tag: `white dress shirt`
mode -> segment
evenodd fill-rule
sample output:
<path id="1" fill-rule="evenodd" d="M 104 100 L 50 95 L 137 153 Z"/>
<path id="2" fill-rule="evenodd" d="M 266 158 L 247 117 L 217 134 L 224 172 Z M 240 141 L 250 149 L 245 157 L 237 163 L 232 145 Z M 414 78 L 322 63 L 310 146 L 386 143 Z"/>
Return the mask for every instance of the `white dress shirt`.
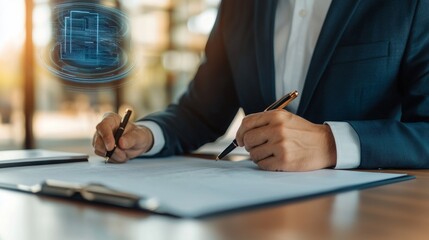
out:
<path id="1" fill-rule="evenodd" d="M 319 35 L 332 0 L 279 0 L 277 8 L 275 23 L 274 40 L 275 78 L 276 96 L 278 99 L 288 92 L 295 90 L 302 92 L 306 76 Z M 334 136 L 337 150 L 337 160 L 336 169 L 357 168 L 360 163 L 360 145 L 358 135 L 348 123 L 344 122 L 326 122 L 330 127 Z M 151 150 L 144 155 L 152 155 L 158 153 L 163 148 L 165 141 L 161 128 L 155 122 L 139 122 L 138 124 L 150 128 L 154 136 L 154 144 Z M 296 113 L 300 102 L 300 95 L 295 101 L 291 102 L 286 109 L 291 112 Z"/>

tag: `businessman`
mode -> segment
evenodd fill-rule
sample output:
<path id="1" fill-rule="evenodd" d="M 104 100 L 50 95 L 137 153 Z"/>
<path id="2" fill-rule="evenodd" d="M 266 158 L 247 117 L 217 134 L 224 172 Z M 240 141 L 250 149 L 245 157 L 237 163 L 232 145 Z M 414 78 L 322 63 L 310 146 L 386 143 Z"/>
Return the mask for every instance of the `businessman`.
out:
<path id="1" fill-rule="evenodd" d="M 188 89 L 177 104 L 170 105 L 165 111 L 152 114 L 128 126 L 111 160 L 115 162 L 123 162 L 138 156 L 165 156 L 190 152 L 204 144 L 215 140 L 225 132 L 240 106 L 246 115 L 237 133 L 237 142 L 249 152 L 251 158 L 261 169 L 275 171 L 304 171 L 325 168 L 429 168 L 429 0 L 356 0 L 352 1 L 338 0 L 225 0 L 220 4 L 218 17 L 207 44 L 204 59 Z M 114 147 L 113 133 L 120 123 L 120 116 L 110 113 L 98 124 L 93 143 L 96 154 L 103 156 Z M 265 108 L 278 98 L 293 90 L 299 90 L 300 96 L 285 109 L 263 112 Z"/>

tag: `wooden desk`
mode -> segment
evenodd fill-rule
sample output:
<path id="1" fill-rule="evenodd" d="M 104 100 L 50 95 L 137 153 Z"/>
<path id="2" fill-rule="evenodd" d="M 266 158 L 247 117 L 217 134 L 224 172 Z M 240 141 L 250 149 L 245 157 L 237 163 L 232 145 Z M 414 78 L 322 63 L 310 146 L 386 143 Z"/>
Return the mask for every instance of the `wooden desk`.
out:
<path id="1" fill-rule="evenodd" d="M 47 197 L 41 197 L 12 191 L 0 190 L 0 239 L 150 239 L 184 239 L 188 240 L 205 239 L 327 239 L 429 239 L 429 170 L 419 170 L 417 171 L 382 171 L 386 172 L 404 172 L 415 175 L 418 179 L 369 189 L 316 198 L 298 202 L 274 206 L 199 220 L 191 219 L 179 219 L 113 207 L 95 205 Z"/>

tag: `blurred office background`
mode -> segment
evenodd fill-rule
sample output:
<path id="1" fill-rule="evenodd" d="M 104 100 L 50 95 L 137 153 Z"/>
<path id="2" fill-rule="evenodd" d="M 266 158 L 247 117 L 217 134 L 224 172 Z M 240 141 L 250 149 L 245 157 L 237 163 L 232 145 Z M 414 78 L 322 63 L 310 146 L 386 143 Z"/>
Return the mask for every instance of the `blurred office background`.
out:
<path id="1" fill-rule="evenodd" d="M 120 84 L 96 88 L 72 87 L 51 74 L 41 62 L 40 56 L 56 35 L 52 28 L 53 10 L 56 4 L 71 1 L 53 0 L 0 0 L 0 150 L 31 148 L 41 148 L 92 153 L 91 141 L 95 126 L 101 119 L 104 112 L 113 111 L 123 113 L 126 107 L 132 107 L 135 112 L 134 117 L 140 117 L 152 112 L 161 110 L 169 103 L 175 101 L 184 90 L 194 74 L 202 58 L 205 44 L 216 17 L 219 0 L 116 0 L 94 1 L 105 6 L 117 8 L 127 14 L 130 23 L 131 37 L 131 50 L 134 56 L 135 68 Z"/>

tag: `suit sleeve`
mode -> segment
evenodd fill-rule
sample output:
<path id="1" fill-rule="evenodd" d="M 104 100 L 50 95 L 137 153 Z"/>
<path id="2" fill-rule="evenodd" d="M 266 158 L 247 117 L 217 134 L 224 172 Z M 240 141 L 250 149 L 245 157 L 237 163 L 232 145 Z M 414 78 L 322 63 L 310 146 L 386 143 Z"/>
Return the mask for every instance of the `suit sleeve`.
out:
<path id="1" fill-rule="evenodd" d="M 155 122 L 162 128 L 165 141 L 165 146 L 155 157 L 186 153 L 192 151 L 204 144 L 215 140 L 219 137 L 224 134 L 233 118 L 238 110 L 238 102 L 224 43 L 224 39 L 222 33 L 225 5 L 227 1 L 223 1 L 220 6 L 218 16 L 216 22 L 208 40 L 205 51 L 205 58 L 198 70 L 194 78 L 190 83 L 186 92 L 182 96 L 177 104 L 170 104 L 165 111 L 152 114 L 142 120 Z"/>
<path id="2" fill-rule="evenodd" d="M 402 117 L 398 120 L 391 120 L 351 121 L 349 122 L 359 136 L 361 148 L 361 159 L 360 168 L 429 168 L 429 33 L 428 29 L 429 23 L 429 1 L 423 0 L 418 2 L 414 15 L 406 50 L 401 66 L 398 86 L 402 92 Z"/>

